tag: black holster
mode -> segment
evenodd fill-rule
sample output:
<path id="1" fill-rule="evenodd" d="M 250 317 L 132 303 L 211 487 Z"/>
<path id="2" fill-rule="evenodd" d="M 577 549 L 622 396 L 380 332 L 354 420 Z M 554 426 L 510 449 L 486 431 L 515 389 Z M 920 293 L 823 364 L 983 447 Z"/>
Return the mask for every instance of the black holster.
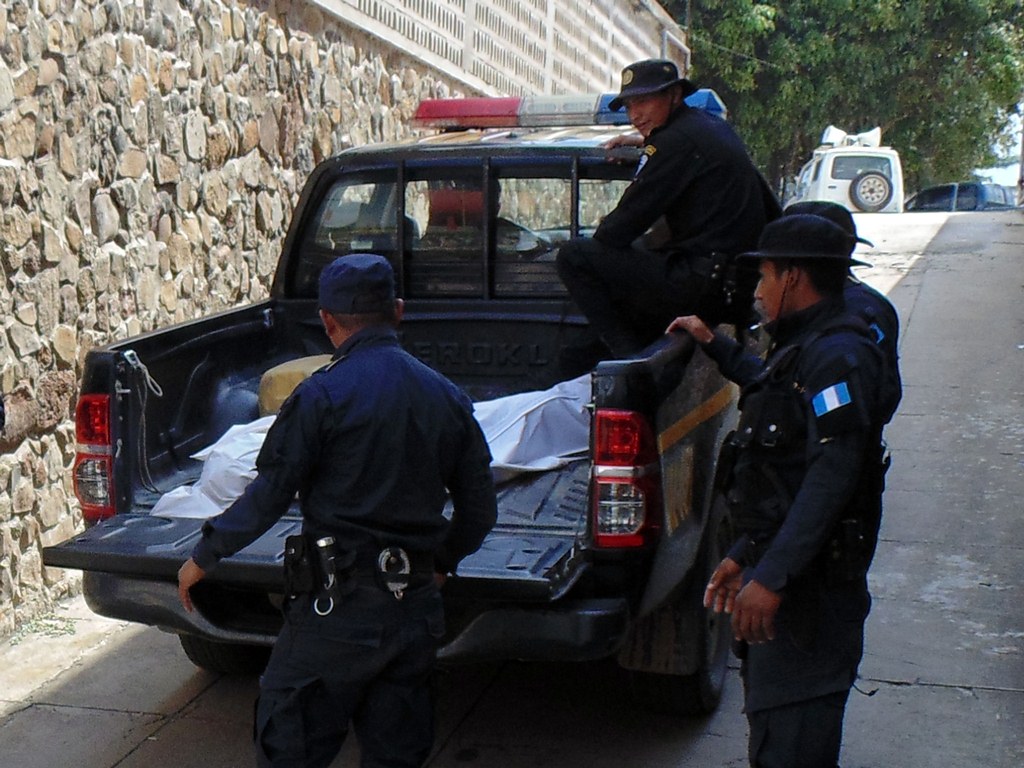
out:
<path id="1" fill-rule="evenodd" d="M 868 540 L 862 521 L 856 518 L 845 518 L 838 523 L 831 536 L 824 553 L 824 568 L 827 581 L 831 583 L 843 583 L 863 577 L 867 572 L 870 560 Z"/>
<path id="2" fill-rule="evenodd" d="M 881 498 L 885 484 L 885 477 L 891 462 L 880 440 L 877 448 L 868 455 L 854 498 L 854 502 L 833 531 L 824 554 L 824 561 L 827 578 L 833 582 L 844 582 L 863 577 L 872 562 L 877 542 L 881 520 Z"/>
<path id="3" fill-rule="evenodd" d="M 753 321 L 753 296 L 759 277 L 755 261 L 739 260 L 733 255 L 713 251 L 697 270 L 704 279 L 704 289 L 699 304 L 697 314 L 709 324 L 728 323 L 739 325 L 747 325 Z"/>
<path id="4" fill-rule="evenodd" d="M 291 598 L 306 595 L 316 598 L 325 597 L 338 598 L 350 593 L 355 588 L 355 550 L 338 549 L 332 537 L 321 537 L 306 532 L 285 538 L 284 560 L 285 596 Z"/>

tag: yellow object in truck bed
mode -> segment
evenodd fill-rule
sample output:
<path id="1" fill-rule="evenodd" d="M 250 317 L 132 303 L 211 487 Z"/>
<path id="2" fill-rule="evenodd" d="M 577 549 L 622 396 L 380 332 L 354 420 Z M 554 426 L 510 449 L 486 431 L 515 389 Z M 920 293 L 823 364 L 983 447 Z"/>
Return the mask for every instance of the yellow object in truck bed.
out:
<path id="1" fill-rule="evenodd" d="M 294 359 L 275 366 L 264 373 L 260 380 L 258 400 L 260 417 L 277 413 L 284 401 L 301 381 L 331 360 L 331 354 L 324 354 Z"/>

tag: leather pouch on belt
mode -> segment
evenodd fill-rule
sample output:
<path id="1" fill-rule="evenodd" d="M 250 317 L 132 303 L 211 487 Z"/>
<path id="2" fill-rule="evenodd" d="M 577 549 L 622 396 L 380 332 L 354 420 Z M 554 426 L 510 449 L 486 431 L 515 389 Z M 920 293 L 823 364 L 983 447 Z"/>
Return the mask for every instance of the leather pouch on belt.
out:
<path id="1" fill-rule="evenodd" d="M 285 594 L 292 597 L 302 594 L 308 594 L 313 591 L 316 583 L 309 538 L 301 534 L 286 537 L 283 560 L 285 583 Z"/>

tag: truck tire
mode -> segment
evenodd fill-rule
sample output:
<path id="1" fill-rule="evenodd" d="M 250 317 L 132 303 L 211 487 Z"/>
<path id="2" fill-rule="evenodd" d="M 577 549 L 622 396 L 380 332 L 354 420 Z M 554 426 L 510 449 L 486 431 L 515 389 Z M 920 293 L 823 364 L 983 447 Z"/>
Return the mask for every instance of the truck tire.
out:
<path id="1" fill-rule="evenodd" d="M 270 647 L 251 645 L 215 642 L 194 635 L 180 634 L 179 641 L 187 657 L 198 667 L 213 672 L 233 676 L 259 675 L 264 669 L 270 655 Z"/>
<path id="2" fill-rule="evenodd" d="M 687 676 L 632 670 L 630 674 L 634 696 L 638 702 L 649 709 L 669 715 L 698 716 L 712 713 L 720 702 L 728 663 L 732 637 L 729 616 L 706 609 L 702 605 L 705 585 L 732 543 L 731 526 L 725 502 L 719 498 L 713 505 L 700 564 L 695 571 L 697 578 L 693 579 L 676 602 L 665 606 L 660 610 L 672 612 L 673 618 L 690 651 L 695 653 L 699 660 L 697 670 Z"/>
<path id="3" fill-rule="evenodd" d="M 851 201 L 858 210 L 866 212 L 876 212 L 881 210 L 891 201 L 893 194 L 893 184 L 890 178 L 878 171 L 867 171 L 860 174 L 851 181 L 849 192 Z"/>

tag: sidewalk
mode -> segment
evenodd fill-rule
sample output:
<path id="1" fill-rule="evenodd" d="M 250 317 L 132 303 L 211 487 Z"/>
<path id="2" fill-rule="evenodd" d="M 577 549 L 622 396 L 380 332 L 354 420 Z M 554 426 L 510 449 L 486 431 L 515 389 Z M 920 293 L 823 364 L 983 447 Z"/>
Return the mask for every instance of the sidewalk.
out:
<path id="1" fill-rule="evenodd" d="M 121 622 L 97 616 L 87 607 L 83 598 L 79 596 L 61 602 L 53 614 L 29 623 L 12 636 L 0 641 L 0 720 L 28 705 L 34 693 L 60 675 L 88 658 L 98 649 L 121 641 L 126 636 L 141 629 L 126 622 Z"/>

